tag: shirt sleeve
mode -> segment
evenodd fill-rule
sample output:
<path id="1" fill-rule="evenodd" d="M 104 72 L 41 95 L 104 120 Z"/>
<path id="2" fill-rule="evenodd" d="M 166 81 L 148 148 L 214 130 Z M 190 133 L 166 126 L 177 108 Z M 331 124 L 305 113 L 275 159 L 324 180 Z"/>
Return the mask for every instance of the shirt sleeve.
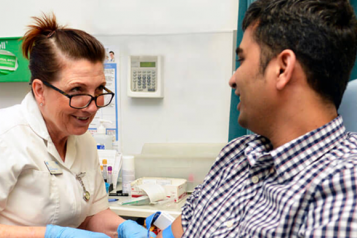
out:
<path id="1" fill-rule="evenodd" d="M 337 173 L 330 175 L 323 181 L 313 197 L 310 201 L 309 209 L 303 225 L 302 226 L 299 232 L 299 237 L 322 237 L 327 238 L 338 237 L 342 237 L 346 238 L 351 237 L 356 237 L 357 231 L 357 157 L 354 158 Z"/>
<path id="2" fill-rule="evenodd" d="M 197 203 L 201 193 L 202 186 L 201 184 L 197 186 L 196 187 L 189 198 L 187 198 L 186 202 L 182 208 L 182 212 L 181 217 L 183 230 L 184 229 L 185 231 L 194 213 L 195 209 Z"/>

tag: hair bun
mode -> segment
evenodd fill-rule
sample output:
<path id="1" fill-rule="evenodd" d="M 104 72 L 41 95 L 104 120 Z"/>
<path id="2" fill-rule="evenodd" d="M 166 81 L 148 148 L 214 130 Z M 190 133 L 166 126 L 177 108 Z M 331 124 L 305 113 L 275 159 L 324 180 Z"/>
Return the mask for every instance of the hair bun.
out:
<path id="1" fill-rule="evenodd" d="M 23 41 L 22 48 L 23 54 L 28 60 L 28 57 L 32 50 L 32 48 L 36 41 L 41 39 L 41 37 L 49 38 L 53 36 L 57 30 L 58 30 L 64 27 L 60 26 L 59 26 L 56 20 L 56 16 L 52 13 L 47 15 L 43 13 L 42 17 L 32 17 L 32 19 L 36 22 L 33 24 L 28 26 L 29 30 L 27 31 L 22 39 Z"/>

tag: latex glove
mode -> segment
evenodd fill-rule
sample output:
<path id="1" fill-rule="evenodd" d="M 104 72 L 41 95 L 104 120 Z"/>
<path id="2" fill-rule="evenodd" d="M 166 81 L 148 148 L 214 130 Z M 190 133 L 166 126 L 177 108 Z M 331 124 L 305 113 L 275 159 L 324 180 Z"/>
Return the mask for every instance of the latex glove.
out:
<path id="1" fill-rule="evenodd" d="M 93 232 L 85 230 L 72 228 L 68 227 L 63 227 L 55 225 L 47 225 L 46 227 L 45 238 L 110 238 L 110 237 L 102 233 Z"/>
<path id="2" fill-rule="evenodd" d="M 119 226 L 117 230 L 118 234 L 118 238 L 147 238 L 147 234 L 148 232 L 144 227 L 140 225 L 136 222 L 132 220 L 127 220 L 122 223 Z M 154 237 L 155 238 L 157 236 L 152 232 L 150 232 L 150 237 Z"/>
<path id="3" fill-rule="evenodd" d="M 162 231 L 162 233 L 161 233 L 163 238 L 175 238 L 173 234 L 171 226 L 172 224 L 171 225 L 167 227 L 167 228 Z"/>

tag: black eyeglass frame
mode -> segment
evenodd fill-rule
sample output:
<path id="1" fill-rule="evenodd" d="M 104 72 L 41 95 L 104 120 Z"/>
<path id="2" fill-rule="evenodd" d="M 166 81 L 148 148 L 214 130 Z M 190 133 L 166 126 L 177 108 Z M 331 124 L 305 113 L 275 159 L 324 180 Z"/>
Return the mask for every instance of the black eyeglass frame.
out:
<path id="1" fill-rule="evenodd" d="M 88 107 L 94 99 L 96 105 L 98 108 L 102 108 L 108 106 L 111 102 L 116 94 L 107 88 L 103 86 L 103 89 L 107 91 L 107 93 L 104 93 L 93 97 L 92 95 L 88 94 L 82 94 L 70 95 L 68 94 L 56 87 L 46 81 L 41 80 L 45 85 L 55 90 L 65 96 L 69 98 L 69 105 L 71 108 L 78 109 L 82 109 Z M 91 100 L 85 106 L 81 107 L 75 107 L 71 105 L 71 101 L 72 97 L 76 97 L 77 96 L 90 96 L 91 98 Z M 108 104 L 104 106 L 98 106 L 97 102 L 97 98 L 103 95 L 112 95 L 112 96 Z"/>

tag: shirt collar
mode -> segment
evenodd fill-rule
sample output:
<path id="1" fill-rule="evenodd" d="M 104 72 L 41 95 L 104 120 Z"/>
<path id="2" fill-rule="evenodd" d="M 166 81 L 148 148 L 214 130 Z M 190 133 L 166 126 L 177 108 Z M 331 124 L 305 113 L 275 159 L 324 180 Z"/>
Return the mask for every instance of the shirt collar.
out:
<path id="1" fill-rule="evenodd" d="M 244 153 L 251 167 L 252 168 L 258 166 L 268 167 L 263 164 L 269 164 L 273 159 L 274 166 L 279 178 L 279 182 L 281 183 L 293 177 L 302 170 L 311 164 L 333 148 L 344 138 L 345 132 L 346 130 L 343 124 L 343 120 L 340 115 L 333 120 L 319 128 L 305 134 L 273 150 L 272 151 L 273 146 L 268 139 L 260 135 L 256 135 L 253 140 L 247 143 Z"/>
<path id="2" fill-rule="evenodd" d="M 247 146 L 244 150 L 244 153 L 251 167 L 259 166 L 260 163 L 258 161 L 270 154 L 269 153 L 269 152 L 272 148 L 270 141 L 266 138 L 262 136 L 258 135 L 256 135 L 254 139 L 252 141 L 248 142 Z"/>
<path id="3" fill-rule="evenodd" d="M 340 115 L 333 120 L 326 124 L 281 146 L 270 152 L 270 154 L 274 160 L 275 168 L 278 174 L 280 183 L 290 179 L 336 146 L 344 137 L 346 129 L 343 124 L 343 120 Z"/>

